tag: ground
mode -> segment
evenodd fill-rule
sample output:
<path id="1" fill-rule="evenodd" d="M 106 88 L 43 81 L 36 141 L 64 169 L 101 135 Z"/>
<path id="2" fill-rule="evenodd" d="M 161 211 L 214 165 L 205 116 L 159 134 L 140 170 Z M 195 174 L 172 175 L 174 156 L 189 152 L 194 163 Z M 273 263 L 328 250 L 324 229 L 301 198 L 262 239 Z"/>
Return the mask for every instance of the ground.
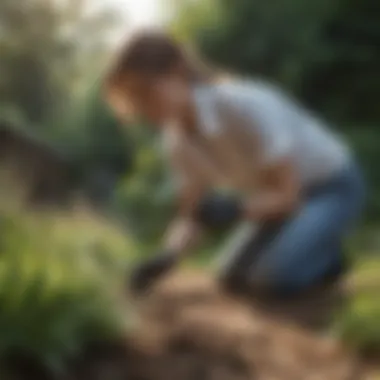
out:
<path id="1" fill-rule="evenodd" d="M 158 367 L 145 366 L 144 379 L 195 379 L 240 380 L 247 379 L 280 380 L 314 379 L 329 380 L 361 380 L 362 365 L 354 354 L 316 327 L 322 327 L 324 318 L 320 318 L 330 307 L 321 296 L 303 300 L 303 305 L 273 305 L 260 303 L 256 300 L 251 302 L 241 300 L 223 295 L 211 277 L 205 274 L 189 272 L 178 274 L 166 280 L 147 297 L 139 301 L 141 324 L 137 332 L 142 351 L 149 352 L 156 363 L 162 361 Z M 167 367 L 161 364 L 168 361 Z"/>
<path id="2" fill-rule="evenodd" d="M 130 375 L 130 379 L 157 380 L 177 379 L 192 380 L 243 380 L 247 379 L 266 380 L 376 380 L 375 372 L 370 373 L 369 368 L 351 351 L 326 331 L 325 319 L 329 317 L 332 302 L 336 305 L 336 298 L 331 290 L 328 297 L 322 294 L 311 296 L 298 304 L 271 305 L 254 300 L 243 300 L 223 294 L 210 276 L 204 273 L 191 271 L 178 273 L 162 282 L 148 295 L 136 301 L 138 316 L 135 334 L 128 343 L 134 357 Z"/>
<path id="3" fill-rule="evenodd" d="M 301 304 L 268 306 L 257 300 L 242 300 L 224 294 L 210 276 L 201 272 L 188 271 L 177 273 L 161 282 L 151 293 L 134 300 L 137 312 L 133 334 L 117 344 L 109 345 L 100 344 L 91 348 L 85 357 L 73 364 L 73 369 L 64 380 L 258 380 L 377 380 L 375 367 L 364 363 L 356 354 L 330 335 L 323 320 L 331 310 L 332 291 L 327 297 L 313 295 L 303 300 Z"/>

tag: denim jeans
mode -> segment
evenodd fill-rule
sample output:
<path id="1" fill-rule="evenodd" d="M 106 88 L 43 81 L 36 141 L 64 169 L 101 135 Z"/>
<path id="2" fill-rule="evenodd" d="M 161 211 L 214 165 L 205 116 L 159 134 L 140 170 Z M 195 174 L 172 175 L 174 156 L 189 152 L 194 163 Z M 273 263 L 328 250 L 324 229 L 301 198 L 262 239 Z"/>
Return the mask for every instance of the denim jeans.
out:
<path id="1" fill-rule="evenodd" d="M 342 262 L 342 245 L 345 237 L 358 220 L 364 207 L 365 201 L 365 182 L 362 176 L 361 171 L 355 163 L 351 163 L 323 184 L 304 190 L 304 203 L 294 215 L 285 220 L 256 226 L 252 223 L 247 223 L 238 230 L 232 241 L 227 247 L 222 268 L 222 278 L 230 277 L 242 279 L 247 286 L 267 288 L 280 293 L 295 293 L 317 283 L 330 273 L 338 269 Z"/>

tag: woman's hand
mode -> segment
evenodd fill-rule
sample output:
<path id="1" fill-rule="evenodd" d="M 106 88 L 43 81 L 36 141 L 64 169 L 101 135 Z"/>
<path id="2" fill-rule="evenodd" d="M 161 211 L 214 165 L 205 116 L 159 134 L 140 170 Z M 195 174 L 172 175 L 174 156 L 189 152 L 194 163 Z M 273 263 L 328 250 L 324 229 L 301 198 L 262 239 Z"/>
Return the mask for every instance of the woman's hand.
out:
<path id="1" fill-rule="evenodd" d="M 163 277 L 175 267 L 184 254 L 197 243 L 200 237 L 200 229 L 196 223 L 190 218 L 181 218 L 174 221 L 169 229 L 164 247 L 163 249 L 157 252 L 152 257 L 138 265 L 132 272 L 129 282 L 129 287 L 134 294 L 140 294 L 149 289 L 161 278 Z"/>
<path id="2" fill-rule="evenodd" d="M 294 199 L 290 199 L 286 197 L 280 193 L 267 193 L 265 194 L 258 195 L 254 198 L 247 201 L 244 208 L 244 218 L 251 220 L 261 220 L 276 219 L 284 216 L 291 213 L 297 207 L 297 203 Z"/>
<path id="3" fill-rule="evenodd" d="M 260 192 L 247 200 L 244 207 L 244 214 L 246 218 L 253 220 L 269 219 L 282 217 L 291 213 L 297 208 L 300 197 L 300 184 L 292 163 L 288 160 L 284 160 L 269 169 Z"/>
<path id="4" fill-rule="evenodd" d="M 128 286 L 132 293 L 137 295 L 143 293 L 148 290 L 160 279 L 165 276 L 174 268 L 176 264 L 178 259 L 174 253 L 167 251 L 160 251 L 156 252 L 154 256 L 140 263 L 134 268 L 128 281 Z"/>
<path id="5" fill-rule="evenodd" d="M 243 210 L 241 200 L 237 197 L 215 193 L 211 193 L 210 195 L 204 197 L 204 199 L 199 203 L 198 208 L 194 214 L 195 219 L 204 227 L 208 229 L 220 230 L 221 229 L 227 229 L 241 219 Z"/>

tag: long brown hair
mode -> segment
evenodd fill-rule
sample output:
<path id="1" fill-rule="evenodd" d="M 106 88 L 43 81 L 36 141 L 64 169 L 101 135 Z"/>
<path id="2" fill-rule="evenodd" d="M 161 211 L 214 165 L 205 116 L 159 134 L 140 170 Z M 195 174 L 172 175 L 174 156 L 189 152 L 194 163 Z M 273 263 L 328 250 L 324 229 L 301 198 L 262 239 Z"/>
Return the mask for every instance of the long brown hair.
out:
<path id="1" fill-rule="evenodd" d="M 214 71 L 198 59 L 195 54 L 190 51 L 190 49 L 183 46 L 170 35 L 163 32 L 152 30 L 147 30 L 135 34 L 130 40 L 123 44 L 107 74 L 104 82 L 107 100 L 110 102 L 111 98 L 115 99 L 122 88 L 125 79 L 128 78 L 138 77 L 143 78 L 147 81 L 169 73 L 173 70 L 180 70 L 181 74 L 190 84 L 210 82 L 214 79 Z"/>

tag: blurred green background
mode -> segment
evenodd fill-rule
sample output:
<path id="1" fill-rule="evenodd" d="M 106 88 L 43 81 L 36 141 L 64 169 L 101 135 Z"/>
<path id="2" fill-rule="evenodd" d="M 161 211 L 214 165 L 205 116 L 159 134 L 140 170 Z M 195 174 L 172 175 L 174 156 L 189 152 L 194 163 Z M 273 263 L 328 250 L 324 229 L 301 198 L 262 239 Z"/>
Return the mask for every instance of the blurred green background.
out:
<path id="1" fill-rule="evenodd" d="M 11 205 L 16 192 L 3 182 L 0 205 L 0 329 L 1 335 L 0 356 L 19 349 L 30 350 L 50 366 L 59 370 L 65 358 L 78 352 L 87 340 L 120 334 L 124 328 L 125 310 L 112 298 L 130 259 L 147 252 L 157 244 L 173 211 L 173 192 L 169 174 L 163 162 L 157 137 L 150 128 L 126 128 L 115 120 L 102 100 L 100 92 L 102 74 L 106 68 L 124 23 L 116 9 L 100 8 L 89 13 L 86 2 L 75 0 L 1 0 L 0 5 L 0 125 L 32 145 L 39 141 L 50 147 L 57 159 L 64 157 L 75 180 L 74 188 L 99 211 L 94 214 L 86 207 L 72 210 L 66 215 L 56 212 L 36 213 Z M 380 347 L 380 260 L 377 254 L 380 249 L 378 234 L 380 218 L 380 171 L 375 163 L 380 160 L 380 97 L 380 10 L 377 0 L 266 0 L 181 0 L 166 6 L 169 16 L 166 27 L 182 41 L 193 44 L 209 62 L 228 71 L 264 77 L 280 84 L 325 118 L 350 141 L 367 175 L 370 192 L 369 206 L 360 230 L 349 242 L 348 249 L 355 265 L 354 276 L 360 284 L 339 323 L 339 329 L 349 341 L 364 347 Z M 216 244 L 206 246 L 205 262 Z"/>

